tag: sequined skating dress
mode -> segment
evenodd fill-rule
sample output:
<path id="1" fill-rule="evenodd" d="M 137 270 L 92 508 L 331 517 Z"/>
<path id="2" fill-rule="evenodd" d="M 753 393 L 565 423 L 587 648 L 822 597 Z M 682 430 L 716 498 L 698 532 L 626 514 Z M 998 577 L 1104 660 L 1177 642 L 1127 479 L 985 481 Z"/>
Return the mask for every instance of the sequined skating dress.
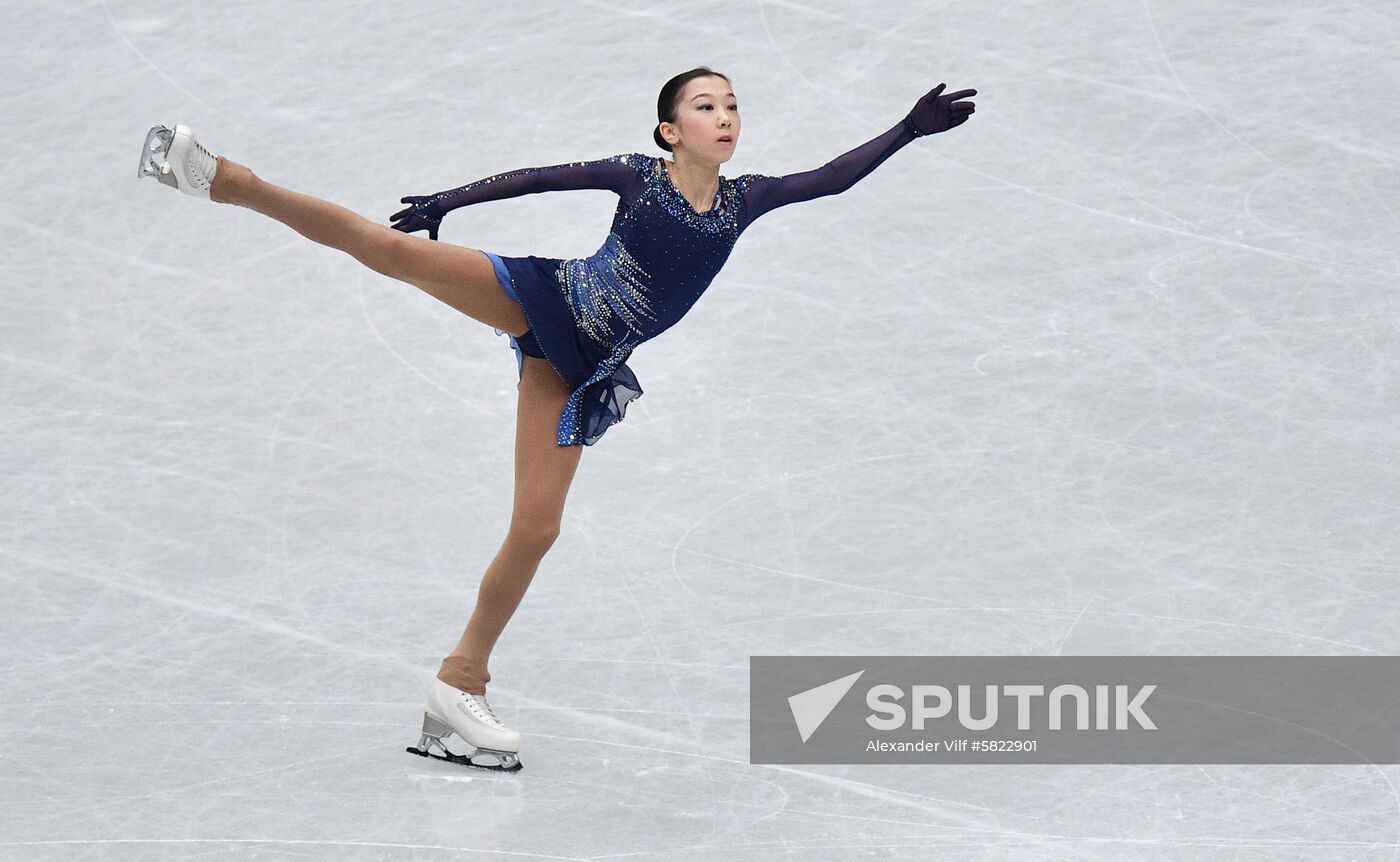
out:
<path id="1" fill-rule="evenodd" d="M 465 205 L 548 191 L 606 188 L 620 196 L 609 233 L 599 250 L 587 258 L 504 257 L 488 252 L 504 289 L 521 305 L 531 330 L 519 338 L 508 336 L 523 374 L 523 354 L 545 359 L 572 391 L 557 426 L 557 445 L 593 445 L 612 424 L 622 421 L 627 405 L 643 392 L 626 361 L 636 347 L 676 324 L 701 296 L 726 261 L 739 235 L 762 214 L 781 206 L 845 191 L 918 135 L 908 117 L 883 134 L 813 170 L 779 177 L 750 173 L 731 179 L 722 176 L 710 209 L 697 212 L 671 181 L 664 159 L 633 152 L 595 161 L 523 169 L 494 176 L 433 196 L 447 211 Z"/>

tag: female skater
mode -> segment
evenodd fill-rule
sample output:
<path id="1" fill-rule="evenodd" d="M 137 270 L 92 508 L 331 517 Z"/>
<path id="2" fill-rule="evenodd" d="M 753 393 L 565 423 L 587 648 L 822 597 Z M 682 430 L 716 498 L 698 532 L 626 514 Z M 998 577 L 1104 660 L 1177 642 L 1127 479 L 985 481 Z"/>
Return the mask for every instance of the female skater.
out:
<path id="1" fill-rule="evenodd" d="M 539 564 L 559 533 L 564 503 L 583 447 L 595 443 L 642 391 L 625 361 L 637 346 L 675 324 L 698 299 L 724 264 L 738 237 L 757 217 L 779 206 L 843 192 L 912 140 L 961 125 L 975 109 L 970 89 L 943 96 L 944 83 L 923 96 L 905 117 L 883 134 L 815 169 L 782 177 L 748 174 L 729 180 L 718 169 L 732 156 L 741 132 L 737 101 L 727 76 L 699 66 L 668 81 L 659 94 L 654 140 L 673 160 L 632 153 L 594 161 L 521 169 L 432 195 L 403 197 L 408 207 L 391 216 L 392 226 L 379 225 L 337 205 L 270 184 L 239 163 L 209 153 L 186 126 L 154 127 L 148 135 L 138 173 L 205 200 L 242 206 L 271 217 L 318 243 L 344 251 L 376 272 L 411 284 L 510 338 L 519 369 L 514 502 L 507 537 L 483 576 L 470 623 L 430 685 L 420 742 L 408 751 L 486 768 L 519 770 L 519 735 L 497 719 L 485 698 L 490 652 L 521 600 Z M 608 189 L 620 195 L 610 233 L 598 251 L 586 259 L 513 258 L 435 241 L 444 214 L 463 205 L 565 189 Z M 454 732 L 473 750 L 454 755 L 443 740 Z"/>

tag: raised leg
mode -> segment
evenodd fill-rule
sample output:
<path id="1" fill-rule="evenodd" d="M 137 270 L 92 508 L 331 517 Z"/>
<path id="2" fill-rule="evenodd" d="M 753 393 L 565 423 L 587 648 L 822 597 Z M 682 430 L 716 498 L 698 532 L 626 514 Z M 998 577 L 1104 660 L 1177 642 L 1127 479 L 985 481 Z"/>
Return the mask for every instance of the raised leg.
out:
<path id="1" fill-rule="evenodd" d="M 248 167 L 218 156 L 218 168 L 209 192 L 212 200 L 242 206 L 282 222 L 314 242 L 345 252 L 376 272 L 413 285 L 472 318 L 518 336 L 528 331 L 528 323 L 519 305 L 507 295 L 497 279 L 489 258 L 481 251 L 408 234 L 374 222 L 334 203 L 279 187 L 256 176 Z"/>
<path id="2" fill-rule="evenodd" d="M 452 653 L 443 660 L 437 679 L 464 691 L 483 695 L 490 676 L 487 667 L 490 654 L 506 625 L 520 603 L 540 563 L 559 533 L 565 499 L 581 456 L 582 446 L 559 446 L 556 441 L 557 422 L 571 391 L 543 359 L 525 356 L 519 388 L 516 439 L 514 504 L 507 537 L 481 579 L 476 606 L 466 629 Z"/>

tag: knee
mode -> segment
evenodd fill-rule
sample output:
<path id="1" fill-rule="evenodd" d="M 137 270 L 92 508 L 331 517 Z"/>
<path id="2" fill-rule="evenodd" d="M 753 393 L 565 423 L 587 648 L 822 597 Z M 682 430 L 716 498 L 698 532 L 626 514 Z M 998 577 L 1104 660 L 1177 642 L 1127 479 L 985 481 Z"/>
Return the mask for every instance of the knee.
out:
<path id="1" fill-rule="evenodd" d="M 509 532 L 509 539 L 520 548 L 542 557 L 554 544 L 560 534 L 560 525 L 558 520 L 548 519 L 520 521 L 512 522 Z"/>
<path id="2" fill-rule="evenodd" d="M 396 278 L 404 278 L 411 259 L 411 240 L 409 235 L 401 231 L 366 220 L 362 227 L 367 233 L 365 245 L 370 251 L 362 258 L 362 262 L 380 274 Z"/>

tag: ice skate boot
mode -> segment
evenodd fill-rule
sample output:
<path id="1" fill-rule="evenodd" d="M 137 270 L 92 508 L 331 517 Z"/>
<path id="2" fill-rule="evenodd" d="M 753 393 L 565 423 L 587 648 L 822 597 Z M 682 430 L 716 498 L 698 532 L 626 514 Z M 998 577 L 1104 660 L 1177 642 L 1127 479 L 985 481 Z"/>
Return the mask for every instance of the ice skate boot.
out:
<path id="1" fill-rule="evenodd" d="M 148 132 L 141 156 L 137 177 L 153 176 L 161 183 L 196 197 L 210 200 L 210 190 L 217 168 L 217 158 L 201 145 L 187 126 L 178 125 L 173 129 L 158 124 Z"/>
<path id="2" fill-rule="evenodd" d="M 505 727 L 493 713 L 484 696 L 464 692 L 435 678 L 429 689 L 420 740 L 416 747 L 412 745 L 405 750 L 411 753 L 484 769 L 513 772 L 523 768 L 518 757 L 520 734 Z M 470 750 L 463 753 L 450 752 L 444 740 L 455 733 Z"/>

